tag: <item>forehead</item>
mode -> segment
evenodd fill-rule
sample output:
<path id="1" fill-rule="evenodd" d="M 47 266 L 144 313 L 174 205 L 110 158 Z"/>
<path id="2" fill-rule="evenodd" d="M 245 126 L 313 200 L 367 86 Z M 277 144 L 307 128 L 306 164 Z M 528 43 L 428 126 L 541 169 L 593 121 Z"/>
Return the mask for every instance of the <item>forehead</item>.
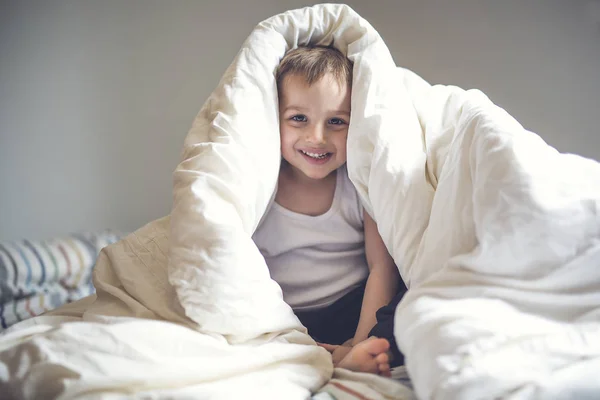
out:
<path id="1" fill-rule="evenodd" d="M 332 100 L 343 101 L 347 100 L 349 103 L 350 93 L 350 89 L 346 83 L 340 83 L 332 74 L 328 73 L 317 81 L 309 85 L 307 79 L 303 76 L 299 74 L 293 74 L 284 77 L 279 88 L 280 101 L 287 102 L 291 102 L 308 98 L 322 98 Z"/>

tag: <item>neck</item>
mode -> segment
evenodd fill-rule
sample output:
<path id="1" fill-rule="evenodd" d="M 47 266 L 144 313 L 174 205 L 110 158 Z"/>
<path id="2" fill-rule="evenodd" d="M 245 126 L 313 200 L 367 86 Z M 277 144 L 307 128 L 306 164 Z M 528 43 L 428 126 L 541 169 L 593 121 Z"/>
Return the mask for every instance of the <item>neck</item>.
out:
<path id="1" fill-rule="evenodd" d="M 306 188 L 313 188 L 317 189 L 324 186 L 329 186 L 336 178 L 337 171 L 334 171 L 328 175 L 324 178 L 320 179 L 315 179 L 308 177 L 285 161 L 286 160 L 282 160 L 281 168 L 280 172 L 280 176 L 287 180 L 287 181 Z"/>

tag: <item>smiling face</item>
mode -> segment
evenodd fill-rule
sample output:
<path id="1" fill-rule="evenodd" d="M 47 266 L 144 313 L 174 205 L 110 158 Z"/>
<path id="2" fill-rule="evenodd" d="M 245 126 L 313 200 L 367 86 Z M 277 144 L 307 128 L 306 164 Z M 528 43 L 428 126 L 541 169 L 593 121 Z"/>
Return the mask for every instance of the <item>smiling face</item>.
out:
<path id="1" fill-rule="evenodd" d="M 295 74 L 286 76 L 281 84 L 279 105 L 280 114 L 281 153 L 284 159 L 292 168 L 298 177 L 307 177 L 313 179 L 323 179 L 346 162 L 346 145 L 350 115 L 350 101 L 351 89 L 345 84 L 341 85 L 335 77 L 330 74 L 325 74 L 322 78 L 310 85 L 303 76 Z"/>

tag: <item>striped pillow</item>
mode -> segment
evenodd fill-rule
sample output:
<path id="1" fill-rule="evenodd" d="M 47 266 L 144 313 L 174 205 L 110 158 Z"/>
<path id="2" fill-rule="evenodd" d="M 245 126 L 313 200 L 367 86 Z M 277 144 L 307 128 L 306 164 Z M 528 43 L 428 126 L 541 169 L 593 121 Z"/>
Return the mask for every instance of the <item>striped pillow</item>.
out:
<path id="1" fill-rule="evenodd" d="M 121 235 L 111 231 L 99 233 L 80 234 L 43 241 L 0 242 L 0 331 L 15 323 L 91 294 L 95 291 L 91 281 L 91 272 L 98 254 L 103 247 L 120 239 Z"/>

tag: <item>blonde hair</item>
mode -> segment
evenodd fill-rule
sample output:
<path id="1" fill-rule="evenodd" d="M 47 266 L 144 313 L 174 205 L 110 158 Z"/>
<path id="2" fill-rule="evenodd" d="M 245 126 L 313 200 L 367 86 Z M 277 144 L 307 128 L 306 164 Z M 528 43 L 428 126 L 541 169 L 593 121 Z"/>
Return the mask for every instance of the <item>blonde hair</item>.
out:
<path id="1" fill-rule="evenodd" d="M 287 52 L 281 61 L 276 72 L 276 79 L 278 90 L 281 90 L 281 85 L 286 77 L 290 75 L 299 75 L 305 78 L 308 85 L 311 85 L 321 79 L 325 74 L 330 73 L 340 85 L 346 84 L 349 88 L 352 83 L 352 63 L 342 52 L 335 48 L 330 46 L 302 46 Z"/>

